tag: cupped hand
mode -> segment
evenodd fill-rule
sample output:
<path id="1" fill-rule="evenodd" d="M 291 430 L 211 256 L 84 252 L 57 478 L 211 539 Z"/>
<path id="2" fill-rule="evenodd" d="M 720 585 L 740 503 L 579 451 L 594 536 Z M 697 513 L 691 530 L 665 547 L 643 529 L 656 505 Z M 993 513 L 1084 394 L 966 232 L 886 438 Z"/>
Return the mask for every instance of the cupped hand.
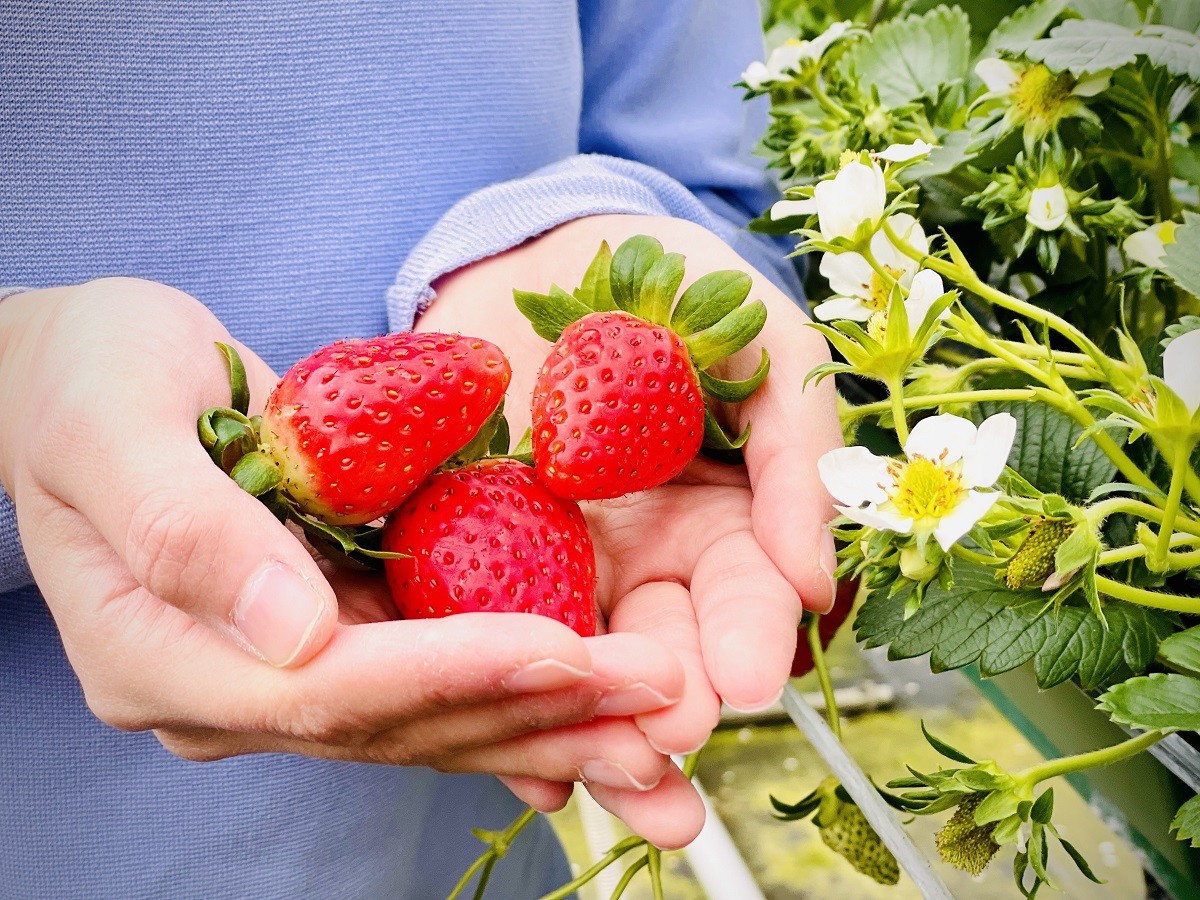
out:
<path id="1" fill-rule="evenodd" d="M 686 676 L 672 652 L 640 634 L 616 634 L 585 640 L 554 620 L 482 614 L 423 621 L 397 621 L 381 578 L 336 573 L 313 557 L 301 540 L 211 462 L 196 437 L 196 417 L 207 407 L 229 403 L 229 379 L 215 341 L 232 342 L 228 333 L 199 302 L 171 288 L 130 279 L 107 279 L 80 286 L 19 294 L 0 304 L 0 479 L 13 498 L 30 567 L 58 625 L 68 657 L 98 718 L 122 730 L 153 730 L 168 749 L 188 759 L 207 760 L 253 752 L 289 752 L 343 760 L 430 766 L 445 772 L 483 772 L 562 783 L 583 778 L 615 788 L 647 789 L 671 776 L 670 765 L 627 717 L 661 708 L 681 697 Z M 262 361 L 240 345 L 258 409 L 276 378 Z"/>
<path id="2" fill-rule="evenodd" d="M 768 305 L 767 324 L 755 342 L 726 362 L 722 378 L 747 377 L 766 348 L 773 364 L 764 386 L 736 410 L 721 410 L 731 431 L 753 424 L 743 467 L 698 460 L 671 484 L 620 499 L 584 504 L 598 553 L 599 602 L 611 633 L 648 635 L 675 653 L 687 674 L 680 703 L 635 717 L 651 745 L 666 753 L 686 753 L 703 744 L 718 720 L 720 701 L 746 711 L 774 703 L 787 681 L 802 610 L 827 611 L 834 600 L 834 546 L 826 525 L 832 514 L 831 502 L 817 475 L 816 460 L 841 442 L 832 383 L 804 386 L 806 372 L 829 357 L 824 341 L 793 302 L 710 231 L 676 219 L 629 216 L 596 216 L 569 223 L 517 248 L 447 276 L 437 283 L 437 299 L 419 321 L 420 330 L 468 331 L 496 342 L 508 355 L 514 371 L 506 409 L 516 435 L 527 426 L 534 378 L 549 349 L 512 305 L 512 287 L 544 292 L 552 282 L 569 290 L 578 284 L 601 239 L 613 246 L 638 233 L 656 236 L 667 249 L 687 256 L 685 285 L 711 270 L 740 269 L 754 276 L 752 296 Z M 687 843 L 704 816 L 677 770 L 670 778 L 653 791 L 638 793 L 590 787 L 598 799 L 642 833 L 671 844 Z M 544 780 L 511 785 L 527 800 L 559 790 Z"/>

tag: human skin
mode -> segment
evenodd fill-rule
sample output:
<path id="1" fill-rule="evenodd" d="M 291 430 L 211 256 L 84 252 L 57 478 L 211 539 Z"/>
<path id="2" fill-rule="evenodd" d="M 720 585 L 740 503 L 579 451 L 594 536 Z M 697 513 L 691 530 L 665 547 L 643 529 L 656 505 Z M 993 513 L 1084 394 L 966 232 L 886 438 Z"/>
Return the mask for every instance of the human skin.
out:
<path id="1" fill-rule="evenodd" d="M 575 780 L 650 841 L 669 849 L 689 842 L 704 821 L 699 798 L 666 755 L 699 747 L 717 721 L 720 699 L 745 710 L 773 702 L 785 682 L 802 605 L 823 611 L 832 600 L 832 546 L 823 535 L 831 506 L 815 474 L 815 458 L 840 441 L 830 389 L 801 389 L 804 374 L 827 353 L 788 298 L 756 274 L 755 290 L 771 311 L 759 343 L 773 354 L 773 370 L 764 388 L 735 415 L 756 422 L 743 469 L 699 461 L 673 483 L 631 498 L 587 505 L 597 547 L 601 609 L 610 633 L 587 640 L 549 618 L 475 614 L 437 620 L 397 621 L 381 579 L 335 571 L 213 465 L 197 441 L 194 421 L 204 408 L 228 402 L 228 377 L 214 342 L 233 340 L 201 303 L 167 286 L 127 278 L 18 294 L 0 305 L 0 480 L 13 498 L 30 567 L 54 616 L 90 707 L 102 721 L 124 730 L 152 730 L 171 753 L 202 761 L 261 751 L 497 774 L 520 796 L 542 810 L 562 806 Z M 515 432 L 524 427 L 533 379 L 547 348 L 514 310 L 510 288 L 576 284 L 602 237 L 614 245 L 632 233 L 649 233 L 688 257 L 690 280 L 712 269 L 749 267 L 711 233 L 679 220 L 606 215 L 583 219 L 441 280 L 438 300 L 419 322 L 419 329 L 459 331 L 495 340 L 509 354 L 515 372 L 508 405 Z M 277 376 L 247 348 L 238 345 L 249 371 L 254 409 L 260 408 Z M 752 368 L 759 351 L 752 347 L 731 361 L 731 372 Z"/>
<path id="2" fill-rule="evenodd" d="M 714 234 L 688 221 L 662 217 L 611 215 L 578 219 L 508 252 L 450 274 L 436 283 L 437 299 L 418 321 L 418 330 L 466 330 L 504 346 L 514 369 L 505 408 L 515 435 L 527 428 L 534 379 L 550 345 L 534 333 L 512 302 L 511 288 L 545 291 L 552 282 L 569 289 L 577 285 L 602 239 L 614 247 L 633 234 L 650 234 L 687 259 L 685 286 L 709 271 L 732 268 L 749 272 L 755 281 L 750 297 L 762 299 L 769 311 L 766 326 L 757 340 L 727 362 L 723 377 L 746 377 L 757 365 L 762 347 L 769 351 L 773 367 L 762 389 L 725 418 L 735 432 L 753 422 L 742 468 L 699 459 L 671 484 L 621 499 L 583 504 L 598 552 L 598 599 L 610 632 L 651 634 L 675 652 L 686 672 L 682 699 L 672 706 L 635 716 L 653 747 L 681 754 L 701 746 L 718 720 L 720 701 L 745 711 L 765 707 L 778 699 L 788 676 L 802 609 L 824 612 L 831 607 L 835 590 L 833 543 L 826 526 L 833 510 L 815 469 L 820 454 L 842 444 L 832 384 L 804 387 L 805 374 L 829 356 L 826 344 L 793 302 Z M 643 792 L 591 786 L 594 797 L 641 832 L 667 836 L 672 844 L 685 843 L 699 826 L 696 807 L 675 769 L 666 786 Z M 570 786 L 544 778 L 508 782 L 519 796 L 541 809 L 565 804 Z"/>

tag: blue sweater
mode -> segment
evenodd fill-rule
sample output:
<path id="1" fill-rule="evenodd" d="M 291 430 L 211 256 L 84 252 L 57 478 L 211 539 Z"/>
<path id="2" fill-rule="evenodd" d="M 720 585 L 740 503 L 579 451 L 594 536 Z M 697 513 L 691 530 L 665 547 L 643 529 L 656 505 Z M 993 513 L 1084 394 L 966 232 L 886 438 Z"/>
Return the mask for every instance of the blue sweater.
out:
<path id="1" fill-rule="evenodd" d="M 408 328 L 435 278 L 578 216 L 606 212 L 676 215 L 710 227 L 787 288 L 797 287 L 777 248 L 737 229 L 772 200 L 764 173 L 747 155 L 765 111 L 743 105 L 731 84 L 762 51 L 755 0 L 675 0 L 654 4 L 630 0 L 234 1 L 210 4 L 172 0 L 0 0 L 0 286 L 49 286 L 120 273 L 169 283 L 203 300 L 229 328 L 278 371 L 331 339 Z M 478 850 L 469 828 L 502 826 L 520 807 L 494 779 L 277 756 L 247 757 L 199 766 L 173 758 L 149 735 L 116 733 L 92 717 L 21 554 L 10 499 L 0 494 L 0 894 L 6 897 L 242 897 L 432 898 L 444 895 Z M 497 869 L 492 897 L 532 897 L 567 879 L 567 871 L 549 829 L 539 824 Z"/>

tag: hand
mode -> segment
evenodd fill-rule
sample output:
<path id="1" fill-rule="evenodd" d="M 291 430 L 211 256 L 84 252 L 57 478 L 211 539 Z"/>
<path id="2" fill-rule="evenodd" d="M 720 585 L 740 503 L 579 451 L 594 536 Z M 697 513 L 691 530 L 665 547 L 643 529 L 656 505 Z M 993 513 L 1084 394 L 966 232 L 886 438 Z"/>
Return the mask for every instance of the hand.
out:
<path id="1" fill-rule="evenodd" d="M 0 479 L 13 497 L 30 566 L 60 629 L 63 642 L 92 710 L 107 724 L 126 730 L 153 729 L 166 748 L 190 760 L 208 760 L 252 752 L 289 752 L 321 757 L 568 781 L 582 777 L 618 786 L 658 784 L 669 768 L 628 719 L 594 719 L 597 712 L 647 713 L 680 697 L 685 674 L 671 653 L 638 634 L 586 639 L 550 619 L 481 615 L 400 623 L 380 578 L 325 572 L 299 539 L 211 462 L 197 440 L 195 422 L 202 409 L 229 402 L 228 375 L 214 342 L 232 338 L 200 303 L 169 287 L 127 279 L 106 279 L 81 286 L 20 294 L 0 304 Z M 239 346 L 258 409 L 276 377 L 253 353 Z"/>
<path id="2" fill-rule="evenodd" d="M 764 707 L 776 700 L 787 680 L 802 608 L 828 611 L 834 599 L 834 545 L 826 527 L 833 507 L 817 475 L 816 459 L 841 441 L 832 384 L 804 388 L 804 375 L 829 356 L 824 342 L 795 304 L 709 231 L 680 220 L 631 216 L 598 216 L 571 222 L 515 249 L 444 277 L 437 285 L 438 298 L 417 324 L 419 329 L 468 332 L 494 341 L 508 353 L 514 373 L 506 407 L 515 435 L 527 427 L 534 378 L 549 349 L 513 306 L 511 288 L 545 291 L 552 281 L 569 290 L 577 284 L 602 238 L 614 248 L 633 233 L 651 234 L 687 258 L 687 284 L 709 271 L 731 267 L 751 272 L 755 282 L 751 296 L 764 300 L 770 313 L 759 340 L 728 361 L 728 378 L 748 376 L 765 346 L 772 358 L 772 371 L 761 389 L 728 418 L 734 431 L 753 421 L 753 434 L 745 450 L 746 467 L 726 466 L 700 459 L 673 483 L 631 497 L 585 505 L 598 552 L 600 605 L 612 632 L 650 635 L 675 652 L 688 675 L 680 703 L 636 717 L 651 746 L 673 754 L 697 749 L 718 721 L 720 699 L 744 711 Z M 596 798 L 642 834 L 665 846 L 686 843 L 701 826 L 703 811 L 676 773 L 656 789 L 638 793 L 588 785 Z M 527 800 L 552 797 L 554 788 L 545 781 L 510 785 Z"/>

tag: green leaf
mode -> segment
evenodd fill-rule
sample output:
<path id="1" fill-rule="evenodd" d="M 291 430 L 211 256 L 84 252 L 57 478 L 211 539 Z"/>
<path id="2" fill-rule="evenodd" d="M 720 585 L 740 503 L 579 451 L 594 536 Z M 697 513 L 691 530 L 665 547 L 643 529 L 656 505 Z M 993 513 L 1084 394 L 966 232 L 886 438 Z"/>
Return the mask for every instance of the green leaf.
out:
<path id="1" fill-rule="evenodd" d="M 1017 431 L 1007 464 L 1044 493 L 1060 494 L 1070 500 L 1082 501 L 1097 487 L 1113 480 L 1117 469 L 1093 441 L 1087 440 L 1075 448 L 1075 444 L 1083 429 L 1065 415 L 1040 402 L 989 402 L 977 405 L 973 414 L 977 422 L 998 412 L 1008 412 L 1017 419 Z"/>
<path id="2" fill-rule="evenodd" d="M 750 436 L 751 426 L 747 425 L 744 431 L 735 438 L 730 438 L 721 425 L 710 410 L 706 407 L 704 421 L 704 434 L 703 447 L 707 450 L 722 452 L 740 451 Z"/>
<path id="3" fill-rule="evenodd" d="M 220 342 L 216 342 L 216 346 L 220 349 L 226 360 L 231 384 L 231 407 L 243 415 L 248 414 L 249 398 L 249 392 L 247 374 L 244 364 L 235 348 L 230 345 Z"/>
<path id="4" fill-rule="evenodd" d="M 262 453 L 254 452 L 242 456 L 229 472 L 230 476 L 243 490 L 257 498 L 274 489 L 282 481 L 279 467 Z"/>
<path id="5" fill-rule="evenodd" d="M 1154 673 L 1149 675 L 1132 678 L 1114 686 L 1099 698 L 1099 707 L 1108 713 L 1115 722 L 1144 730 L 1187 731 L 1200 731 L 1200 679 L 1176 673 Z"/>
<path id="6" fill-rule="evenodd" d="M 703 275 L 685 290 L 670 317 L 670 327 L 679 335 L 685 337 L 695 332 L 708 328 L 739 307 L 748 296 L 752 286 L 752 279 L 748 274 L 735 270 L 720 270 Z"/>
<path id="7" fill-rule="evenodd" d="M 710 327 L 683 338 L 696 369 L 702 370 L 719 360 L 730 356 L 750 343 L 761 331 L 766 322 L 767 310 L 763 302 L 757 300 L 738 308 Z"/>
<path id="8" fill-rule="evenodd" d="M 666 253 L 655 261 L 647 271 L 642 283 L 640 295 L 635 313 L 642 318 L 653 323 L 665 326 L 668 322 L 675 297 L 684 276 L 684 257 L 677 253 Z"/>
<path id="9" fill-rule="evenodd" d="M 1196 626 L 1169 636 L 1159 644 L 1158 655 L 1167 665 L 1186 673 L 1200 676 L 1200 626 Z"/>
<path id="10" fill-rule="evenodd" d="M 1184 224 L 1175 230 L 1175 242 L 1167 245 L 1164 260 L 1163 269 L 1180 287 L 1196 296 L 1200 296 L 1200 215 L 1189 212 L 1184 212 Z"/>
<path id="11" fill-rule="evenodd" d="M 1190 841 L 1191 846 L 1195 848 L 1200 847 L 1200 794 L 1190 799 L 1181 806 L 1171 824 L 1171 830 L 1175 832 L 1178 840 Z"/>
<path id="12" fill-rule="evenodd" d="M 508 427 L 504 412 L 503 398 L 498 406 L 467 443 L 443 463 L 443 468 L 457 468 L 478 460 L 491 452 L 495 438 L 503 422 L 503 448 L 500 453 L 506 453 L 508 448 Z"/>
<path id="13" fill-rule="evenodd" d="M 929 654 L 931 671 L 940 672 L 976 663 L 985 676 L 997 675 L 1033 660 L 1038 683 L 1045 689 L 1077 675 L 1085 687 L 1100 687 L 1141 672 L 1152 662 L 1160 641 L 1175 629 L 1170 614 L 1122 603 L 1110 603 L 1104 608 L 1108 629 L 1081 600 L 1066 600 L 1058 610 L 1046 609 L 1046 597 L 1038 591 L 1011 591 L 996 580 L 991 569 L 967 563 L 958 563 L 952 588 L 931 583 L 919 608 L 907 621 L 903 613 L 910 591 L 901 591 L 889 598 L 887 590 L 872 590 L 854 622 L 857 638 L 869 647 L 888 645 L 891 659 L 913 658 Z"/>
<path id="14" fill-rule="evenodd" d="M 1029 42 L 1012 44 L 1008 49 L 1023 53 L 1033 60 L 1043 62 L 1053 71 L 1068 71 L 1078 77 L 1112 70 L 1133 62 L 1139 57 L 1144 57 L 1153 65 L 1160 66 L 1172 74 L 1200 82 L 1200 37 L 1182 30 L 1158 25 L 1147 25 L 1134 30 L 1120 25 L 1098 21 L 1073 19 L 1065 22 L 1054 29 L 1049 37 Z"/>
<path id="15" fill-rule="evenodd" d="M 1048 825 L 1052 820 L 1054 804 L 1053 795 L 1053 788 L 1047 788 L 1037 799 L 1033 804 L 1030 813 L 1030 817 L 1032 821 L 1043 825 Z"/>
<path id="16" fill-rule="evenodd" d="M 1159 0 L 1158 4 L 1151 8 L 1147 17 L 1147 21 L 1193 33 L 1200 31 L 1200 4 L 1178 0 Z"/>
<path id="17" fill-rule="evenodd" d="M 1057 839 L 1082 874 L 1095 884 L 1104 884 L 1106 882 L 1095 875 L 1088 862 L 1073 844 L 1055 833 Z"/>
<path id="18" fill-rule="evenodd" d="M 1014 42 L 1026 42 L 1040 37 L 1068 6 L 1068 0 L 1042 0 L 1022 7 L 1000 22 L 988 37 L 987 43 L 978 58 L 982 59 L 996 56 L 1000 48 Z"/>
<path id="19" fill-rule="evenodd" d="M 956 7 L 939 6 L 924 15 L 903 17 L 886 22 L 877 27 L 870 36 L 853 47 L 843 59 L 844 72 L 854 72 L 858 82 L 878 88 L 880 101 L 887 107 L 898 107 L 922 97 L 935 97 L 942 85 L 965 80 L 970 72 L 971 23 L 966 13 Z"/>
<path id="20" fill-rule="evenodd" d="M 1085 19 L 1120 25 L 1130 29 L 1136 29 L 1143 24 L 1141 12 L 1138 6 L 1128 0 L 1072 0 L 1071 7 Z"/>
<path id="21" fill-rule="evenodd" d="M 968 765 L 975 765 L 976 761 L 947 743 L 931 734 L 927 729 L 923 720 L 921 720 L 921 730 L 926 740 L 939 754 L 949 759 Z"/>
<path id="22" fill-rule="evenodd" d="M 586 305 L 559 288 L 552 287 L 553 295 L 547 295 L 514 289 L 513 293 L 515 305 L 530 322 L 535 332 L 544 339 L 554 342 L 558 340 L 564 328 L 593 311 Z"/>
<path id="23" fill-rule="evenodd" d="M 609 281 L 612 253 L 606 240 L 602 241 L 599 250 L 589 265 L 581 284 L 573 293 L 575 298 L 590 308 L 597 311 L 617 309 L 613 300 Z"/>
<path id="24" fill-rule="evenodd" d="M 636 235 L 623 242 L 614 254 L 610 270 L 610 287 L 613 299 L 618 308 L 630 312 L 635 312 L 645 276 L 652 266 L 664 253 L 661 243 L 654 238 L 644 235 Z"/>
<path id="25" fill-rule="evenodd" d="M 717 399 L 725 402 L 738 403 L 747 399 L 764 382 L 770 367 L 770 358 L 765 348 L 761 352 L 760 362 L 754 373 L 746 379 L 735 381 L 729 381 L 716 378 L 703 371 L 699 372 L 699 380 L 703 390 Z"/>

